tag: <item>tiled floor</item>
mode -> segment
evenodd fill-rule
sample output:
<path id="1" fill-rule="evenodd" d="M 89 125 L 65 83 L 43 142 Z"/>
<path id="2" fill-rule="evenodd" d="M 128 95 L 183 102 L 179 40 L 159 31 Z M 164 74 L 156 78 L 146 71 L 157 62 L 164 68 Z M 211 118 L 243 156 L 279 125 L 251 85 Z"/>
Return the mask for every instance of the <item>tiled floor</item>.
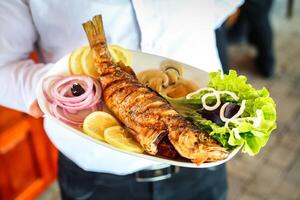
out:
<path id="1" fill-rule="evenodd" d="M 300 199 L 300 97 L 300 1 L 294 1 L 294 15 L 292 19 L 286 19 L 285 14 L 287 1 L 277 0 L 273 8 L 272 18 L 274 27 L 275 45 L 277 64 L 277 73 L 274 79 L 270 80 L 266 80 L 257 75 L 253 62 L 254 50 L 245 44 L 230 46 L 230 59 L 231 65 L 241 73 L 247 75 L 250 83 L 257 88 L 264 86 L 268 87 L 272 96 L 277 103 L 278 121 L 278 128 L 273 134 L 269 142 L 257 157 L 250 157 L 241 153 L 238 156 L 228 163 L 229 193 L 228 200 L 258 200 L 262 199 L 283 200 L 287 200 Z M 59 199 L 59 190 L 55 182 L 39 199 L 42 200 L 54 200 Z"/>

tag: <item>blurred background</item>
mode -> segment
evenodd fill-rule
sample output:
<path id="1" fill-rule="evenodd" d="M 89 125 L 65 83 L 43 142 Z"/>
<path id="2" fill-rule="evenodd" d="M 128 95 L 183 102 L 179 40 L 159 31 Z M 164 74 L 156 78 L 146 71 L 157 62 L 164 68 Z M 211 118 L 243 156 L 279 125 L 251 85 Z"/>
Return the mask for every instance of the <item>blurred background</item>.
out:
<path id="1" fill-rule="evenodd" d="M 225 22 L 222 28 L 216 31 L 219 50 L 222 62 L 248 77 L 248 81 L 257 88 L 266 87 L 270 90 L 271 95 L 277 103 L 278 127 L 271 137 L 269 142 L 257 157 L 250 157 L 241 153 L 227 164 L 229 188 L 228 200 L 256 200 L 260 199 L 285 200 L 300 199 L 300 106 L 300 2 L 291 0 L 278 0 L 274 1 L 266 0 L 246 0 L 245 4 Z M 0 199 L 12 199 L 17 196 L 21 199 L 60 200 L 59 189 L 56 180 L 57 166 L 56 168 L 57 153 L 45 134 L 42 127 L 42 120 L 37 120 L 21 113 L 0 107 Z"/>
<path id="2" fill-rule="evenodd" d="M 250 83 L 257 88 L 266 87 L 270 90 L 271 95 L 277 103 L 277 129 L 272 135 L 269 142 L 257 157 L 251 157 L 241 154 L 233 160 L 227 164 L 229 185 L 229 200 L 255 200 L 259 199 L 286 200 L 291 200 L 300 199 L 300 98 L 300 1 L 292 1 L 276 0 L 273 3 L 270 13 L 270 18 L 273 31 L 273 41 L 275 61 L 275 65 L 274 75 L 271 79 L 262 77 L 256 65 L 255 58 L 257 54 L 257 50 L 246 42 L 236 43 L 231 43 L 228 50 L 230 66 L 236 69 L 239 73 L 246 74 Z M 289 2 L 293 5 L 291 7 L 287 6 Z"/>

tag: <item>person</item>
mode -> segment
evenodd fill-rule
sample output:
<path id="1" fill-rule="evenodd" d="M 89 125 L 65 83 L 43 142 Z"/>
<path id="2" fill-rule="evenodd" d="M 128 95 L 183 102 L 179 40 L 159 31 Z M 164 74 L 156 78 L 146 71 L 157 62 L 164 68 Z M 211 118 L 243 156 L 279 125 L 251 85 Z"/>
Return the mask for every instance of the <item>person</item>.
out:
<path id="1" fill-rule="evenodd" d="M 226 33 L 226 29 L 225 24 L 227 22 L 225 22 L 215 30 L 216 42 L 216 44 L 222 68 L 224 74 L 228 74 L 229 72 L 229 64 L 228 49 L 227 51 L 228 46 L 228 42 Z"/>
<path id="2" fill-rule="evenodd" d="M 275 71 L 275 61 L 273 41 L 273 35 L 272 28 L 270 22 L 269 17 L 273 2 L 273 0 L 246 0 L 244 4 L 240 8 L 240 12 L 236 22 L 233 26 L 229 27 L 227 31 L 227 36 L 230 41 L 237 41 L 242 40 L 244 36 L 257 50 L 257 56 L 255 60 L 256 66 L 263 77 L 268 78 L 273 78 Z"/>
<path id="3" fill-rule="evenodd" d="M 75 48 L 88 43 L 81 24 L 97 14 L 102 14 L 108 43 L 120 45 L 127 48 L 164 56 L 210 71 L 222 69 L 218 55 L 214 30 L 240 5 L 240 1 L 206 1 L 154 0 L 150 1 L 142 0 L 104 0 L 94 1 L 90 0 L 66 1 L 13 0 L 0 2 L 0 83 L 3 87 L 0 91 L 0 104 L 4 106 L 28 113 L 37 117 L 42 116 L 36 100 L 35 91 L 38 83 L 55 62 Z M 85 140 L 72 132 L 61 131 L 58 125 L 49 121 L 47 116 L 44 121 L 45 130 L 53 143 L 60 151 L 58 164 L 59 168 L 58 180 L 62 198 L 67 199 L 226 199 L 227 189 L 226 170 L 224 165 L 211 169 L 196 169 L 180 168 L 151 161 L 116 152 Z M 30 53 L 36 50 L 39 54 L 40 61 L 36 64 L 29 58 Z"/>

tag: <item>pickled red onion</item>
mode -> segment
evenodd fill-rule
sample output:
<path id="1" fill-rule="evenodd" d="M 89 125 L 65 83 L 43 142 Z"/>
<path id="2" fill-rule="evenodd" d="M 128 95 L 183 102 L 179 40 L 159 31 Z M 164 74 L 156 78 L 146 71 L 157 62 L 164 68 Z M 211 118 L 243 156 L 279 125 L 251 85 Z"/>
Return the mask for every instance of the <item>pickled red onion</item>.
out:
<path id="1" fill-rule="evenodd" d="M 52 102 L 53 102 L 53 98 L 51 94 L 46 92 L 48 88 L 51 88 L 55 81 L 57 81 L 59 79 L 63 78 L 63 76 L 55 75 L 54 76 L 50 76 L 44 79 L 42 83 L 42 89 L 45 97 L 47 101 Z"/>
<path id="2" fill-rule="evenodd" d="M 44 94 L 47 100 L 51 104 L 50 107 L 51 113 L 58 119 L 66 123 L 76 126 L 82 126 L 83 121 L 86 116 L 90 113 L 97 110 L 101 110 L 103 106 L 101 100 L 101 95 L 102 93 L 100 84 L 92 78 L 86 76 L 74 75 L 66 77 L 60 76 L 51 76 L 44 79 L 42 86 Z M 84 93 L 78 96 L 72 96 L 71 88 L 75 83 L 79 84 L 84 90 Z"/>

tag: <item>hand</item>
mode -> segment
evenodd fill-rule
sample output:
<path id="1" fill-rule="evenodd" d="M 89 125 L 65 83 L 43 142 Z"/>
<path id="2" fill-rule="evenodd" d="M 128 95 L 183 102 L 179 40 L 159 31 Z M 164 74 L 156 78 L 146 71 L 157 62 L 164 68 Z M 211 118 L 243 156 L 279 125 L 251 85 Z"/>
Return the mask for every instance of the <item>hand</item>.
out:
<path id="1" fill-rule="evenodd" d="M 39 104 L 38 103 L 36 99 L 31 105 L 29 109 L 29 114 L 34 117 L 37 118 L 38 118 L 42 117 L 44 113 L 42 111 L 40 108 Z"/>

